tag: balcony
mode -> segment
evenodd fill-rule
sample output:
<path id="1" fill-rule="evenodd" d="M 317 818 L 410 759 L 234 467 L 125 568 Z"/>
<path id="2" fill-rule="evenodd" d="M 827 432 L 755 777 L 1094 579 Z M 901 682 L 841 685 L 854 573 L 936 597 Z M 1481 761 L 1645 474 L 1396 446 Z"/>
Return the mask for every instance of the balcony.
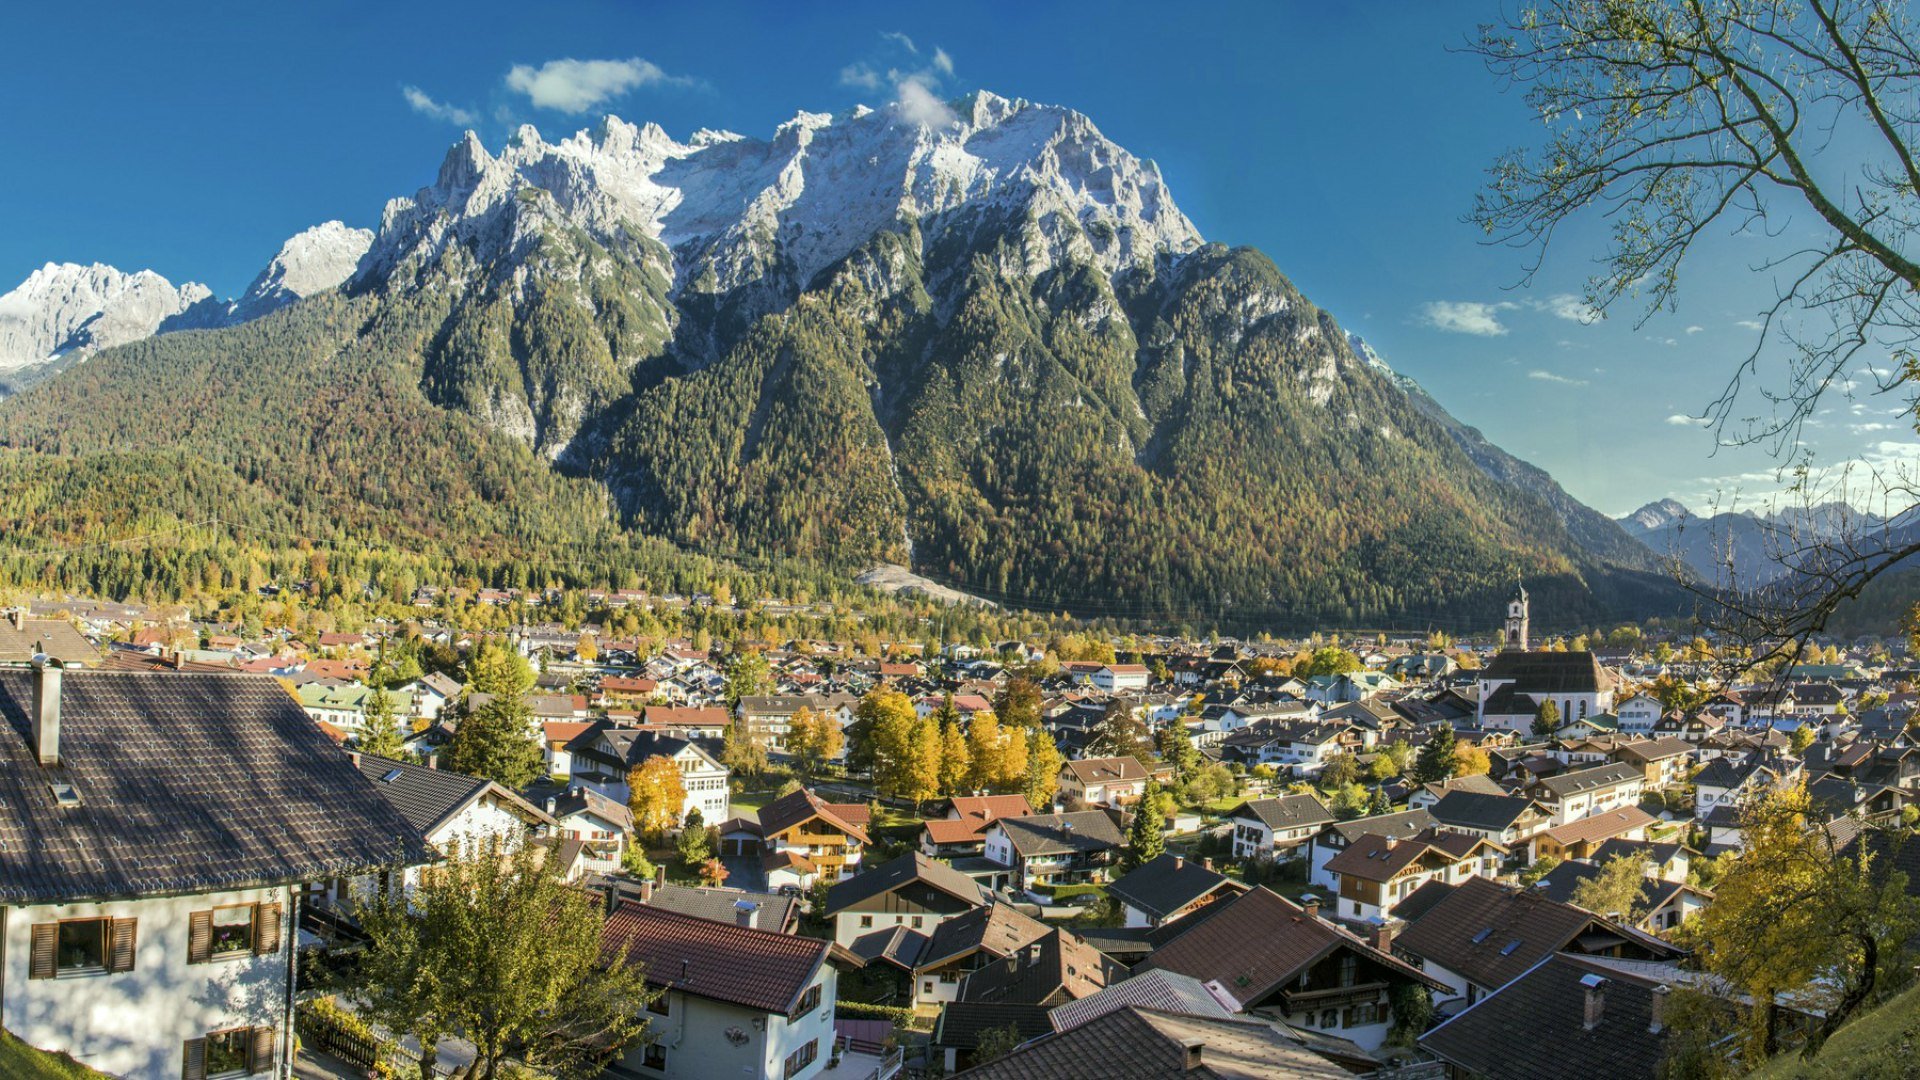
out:
<path id="1" fill-rule="evenodd" d="M 1354 1003 L 1377 1001 L 1389 985 L 1384 979 L 1341 986 L 1282 991 L 1278 996 L 1279 1005 L 1288 1014 Z"/>

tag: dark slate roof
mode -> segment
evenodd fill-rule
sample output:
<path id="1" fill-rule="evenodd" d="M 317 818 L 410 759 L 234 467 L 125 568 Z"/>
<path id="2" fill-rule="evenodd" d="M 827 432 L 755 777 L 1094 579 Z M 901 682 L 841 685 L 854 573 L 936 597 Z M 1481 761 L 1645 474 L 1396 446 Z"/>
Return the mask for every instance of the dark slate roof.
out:
<path id="1" fill-rule="evenodd" d="M 1613 682 L 1590 651 L 1553 652 L 1508 650 L 1498 653 L 1477 676 L 1482 683 L 1510 680 L 1516 693 L 1548 695 L 1559 693 L 1594 693 L 1611 688 Z"/>
<path id="2" fill-rule="evenodd" d="M 359 771 L 392 806 L 425 835 L 484 794 L 493 783 L 489 780 L 369 755 L 354 755 Z"/>
<path id="3" fill-rule="evenodd" d="M 1363 836 L 1378 835 L 1394 838 L 1409 837 L 1440 823 L 1427 809 L 1414 809 L 1395 813 L 1352 819 L 1330 825 L 1328 831 L 1336 832 L 1349 843 Z"/>
<path id="4" fill-rule="evenodd" d="M 1174 853 L 1163 853 L 1110 884 L 1107 891 L 1116 898 L 1156 919 L 1163 918 L 1231 883 L 1225 876 Z"/>
<path id="5" fill-rule="evenodd" d="M 1127 1006 L 1071 1029 L 1043 1036 L 998 1059 L 955 1074 L 968 1080 L 1141 1080 L 1268 1080 L 1281 1077 L 1297 1080 L 1345 1080 L 1349 1073 L 1303 1046 L 1293 1033 L 1262 1021 L 1195 1017 Z M 1189 1064 L 1189 1047 L 1200 1046 L 1200 1062 Z"/>
<path id="6" fill-rule="evenodd" d="M 1123 846 L 1125 839 L 1113 818 L 1105 811 L 1091 810 L 1048 815 L 1001 819 L 995 824 L 1005 831 L 1014 849 L 1021 855 L 1027 857 L 1075 852 L 1093 852 Z"/>
<path id="7" fill-rule="evenodd" d="M 1247 817 L 1255 818 L 1271 829 L 1286 829 L 1331 823 L 1335 816 L 1314 796 L 1307 794 L 1298 794 L 1278 797 L 1247 800 L 1226 815 L 1229 819 Z"/>
<path id="8" fill-rule="evenodd" d="M 797 916 L 798 900 L 794 897 L 737 889 L 691 886 L 668 883 L 655 887 L 645 903 L 650 906 L 683 914 L 718 921 L 733 922 L 737 920 L 741 902 L 757 905 L 752 920 L 753 928 L 782 933 Z"/>
<path id="9" fill-rule="evenodd" d="M 933 968 L 953 959 L 979 951 L 998 957 L 1004 957 L 1044 937 L 1052 928 L 1022 913 L 1010 904 L 997 902 L 942 921 L 935 929 L 916 966 L 922 969 Z"/>
<path id="10" fill-rule="evenodd" d="M 867 963 L 885 961 L 910 972 L 917 966 L 930 940 L 925 934 L 900 925 L 887 928 L 878 929 L 857 938 L 848 946 L 850 951 Z"/>
<path id="11" fill-rule="evenodd" d="M 1466 790 L 1452 790 L 1443 795 L 1429 810 L 1435 819 L 1446 826 L 1497 831 L 1510 827 L 1533 805 L 1533 801 L 1522 796 L 1492 795 Z"/>
<path id="12" fill-rule="evenodd" d="M 1019 1003 L 955 1001 L 945 1004 L 937 1020 L 930 1040 L 934 1046 L 971 1050 L 977 1047 L 981 1035 L 988 1031 L 1014 1027 L 1023 1042 L 1049 1033 L 1053 1030 L 1048 1020 L 1048 1010 L 1043 1006 Z"/>
<path id="13" fill-rule="evenodd" d="M 629 963 L 643 964 L 648 983 L 768 1013 L 787 1014 L 829 954 L 833 944 L 824 940 L 753 929 L 629 902 L 621 904 L 606 921 L 602 940 L 610 950 L 624 950 Z"/>
<path id="14" fill-rule="evenodd" d="M 1553 797 L 1561 799 L 1587 792 L 1638 780 L 1644 781 L 1644 771 L 1626 763 L 1613 763 L 1576 770 L 1545 778 L 1539 782 Z"/>
<path id="15" fill-rule="evenodd" d="M 1234 1015 L 1234 1009 L 1211 993 L 1200 980 L 1177 972 L 1155 969 L 1119 981 L 1092 995 L 1054 1007 L 1048 1016 L 1054 1030 L 1065 1031 L 1128 1005 L 1132 1005 L 1188 1015 L 1225 1019 Z"/>
<path id="16" fill-rule="evenodd" d="M 384 801 L 284 690 L 268 676 L 66 670 L 63 675 L 60 770 L 42 770 L 32 746 L 31 721 L 33 670 L 0 671 L 0 900 L 12 903 L 65 901 L 229 889 L 320 880 L 404 861 L 416 863 L 430 859 L 421 831 Z M 47 783 L 55 775 L 73 783 L 82 805 L 62 810 Z"/>
<path id="17" fill-rule="evenodd" d="M 965 976 L 959 997 L 967 1001 L 1006 1002 L 1052 1006 L 1086 997 L 1127 976 L 1126 966 L 1106 956 L 1068 931 L 1057 929 L 1010 956 L 993 961 Z"/>
<path id="18" fill-rule="evenodd" d="M 830 916 L 867 900 L 915 882 L 930 886 L 968 904 L 984 904 L 986 900 L 979 883 L 940 860 L 928 857 L 917 851 L 912 851 L 836 883 L 828 889 L 825 914 Z"/>
<path id="19" fill-rule="evenodd" d="M 1665 1034 L 1651 1033 L 1652 988 L 1642 982 L 1620 977 L 1615 970 L 1566 954 L 1553 954 L 1510 983 L 1424 1035 L 1418 1044 L 1464 1072 L 1491 1080 L 1585 1080 L 1601 1076 L 1623 1080 L 1658 1077 L 1665 1052 Z M 1582 978 L 1604 977 L 1604 1004 L 1599 1024 L 1589 1031 L 1584 1027 L 1585 990 Z"/>
<path id="20" fill-rule="evenodd" d="M 1519 890 L 1482 878 L 1471 876 L 1453 887 L 1394 938 L 1394 948 L 1457 972 L 1483 988 L 1495 989 L 1518 977 L 1543 958 L 1563 948 L 1597 920 L 1593 914 L 1550 897 L 1539 889 Z"/>

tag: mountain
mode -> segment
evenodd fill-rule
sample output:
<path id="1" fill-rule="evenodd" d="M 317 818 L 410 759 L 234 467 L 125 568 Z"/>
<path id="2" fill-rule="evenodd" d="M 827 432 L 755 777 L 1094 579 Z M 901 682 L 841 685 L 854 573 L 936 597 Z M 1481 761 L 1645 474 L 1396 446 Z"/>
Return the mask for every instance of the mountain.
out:
<path id="1" fill-rule="evenodd" d="M 1839 503 L 1781 507 L 1770 510 L 1721 512 L 1701 518 L 1673 499 L 1665 499 L 1650 503 L 1619 520 L 1624 529 L 1662 558 L 1675 559 L 1689 568 L 1704 582 L 1746 589 L 1763 586 L 1787 576 L 1792 564 L 1788 558 L 1812 545 L 1850 540 L 1877 548 L 1894 532 L 1911 528 L 1911 514 L 1889 519 Z"/>
<path id="2" fill-rule="evenodd" d="M 136 341 L 164 332 L 237 325 L 314 294 L 336 288 L 351 274 L 373 240 L 373 232 L 332 221 L 292 236 L 238 301 L 217 300 L 207 286 L 190 282 L 177 287 L 151 269 L 128 274 L 110 266 L 48 263 L 0 299 L 0 395 L 56 374 L 97 350 Z"/>
<path id="3" fill-rule="evenodd" d="M 1545 620 L 1570 624 L 1674 608 L 1678 596 L 1649 553 L 1534 468 L 1499 451 L 1354 341 L 1259 252 L 1208 243 L 1175 204 L 1157 168 L 1110 141 L 1081 113 L 978 93 L 933 115 L 901 108 L 798 115 L 765 140 L 703 130 L 683 141 L 615 119 L 555 143 L 526 126 L 496 156 L 470 134 L 449 151 L 432 184 L 386 205 L 377 234 L 342 286 L 234 328 L 157 338 L 103 354 L 0 406 L 0 443 L 39 478 L 86 464 L 69 489 L 86 504 L 121 454 L 192 454 L 239 478 L 259 517 L 311 529 L 379 529 L 390 514 L 426 543 L 551 556 L 571 528 L 606 535 L 584 502 L 597 492 L 614 530 L 734 558 L 792 558 L 849 571 L 894 562 L 936 583 L 1018 606 L 1239 627 L 1382 623 L 1484 627 L 1519 574 Z M 235 495 L 207 478 L 207 499 Z"/>

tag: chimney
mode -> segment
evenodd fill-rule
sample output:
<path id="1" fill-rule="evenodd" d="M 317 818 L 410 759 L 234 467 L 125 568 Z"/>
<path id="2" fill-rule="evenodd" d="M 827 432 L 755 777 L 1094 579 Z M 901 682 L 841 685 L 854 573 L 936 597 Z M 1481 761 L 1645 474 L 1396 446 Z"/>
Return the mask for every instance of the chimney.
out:
<path id="1" fill-rule="evenodd" d="M 663 888 L 666 883 L 666 866 L 663 864 L 656 868 L 654 883 L 655 889 Z"/>
<path id="2" fill-rule="evenodd" d="M 1384 921 L 1373 928 L 1371 943 L 1375 949 L 1383 953 L 1390 953 L 1394 936 L 1394 929 L 1390 923 Z"/>
<path id="3" fill-rule="evenodd" d="M 34 672 L 32 729 L 38 760 L 42 766 L 57 766 L 60 761 L 61 689 L 63 666 L 60 661 L 41 655 L 36 655 L 33 660 Z"/>
<path id="4" fill-rule="evenodd" d="M 755 915 L 760 905 L 756 902 L 742 899 L 734 903 L 736 925 L 749 929 L 753 926 Z"/>
<path id="5" fill-rule="evenodd" d="M 24 607 L 15 607 L 8 610 L 7 617 L 17 631 L 24 632 L 27 611 Z"/>
<path id="6" fill-rule="evenodd" d="M 437 751 L 433 751 L 428 754 L 426 761 L 426 767 L 437 770 L 439 767 L 439 755 Z"/>
<path id="7" fill-rule="evenodd" d="M 356 750 L 349 750 L 347 756 L 356 769 L 360 766 L 362 757 L 361 753 Z"/>
<path id="8" fill-rule="evenodd" d="M 1177 871 L 1184 869 L 1185 860 L 1184 856 L 1176 852 L 1173 856 L 1173 869 Z"/>
<path id="9" fill-rule="evenodd" d="M 1580 979 L 1584 992 L 1583 1030 L 1591 1031 L 1599 1025 L 1603 1017 L 1605 1000 L 1605 990 L 1608 980 L 1596 974 L 1587 974 Z"/>
<path id="10" fill-rule="evenodd" d="M 1667 985 L 1663 984 L 1651 988 L 1649 1033 L 1660 1034 L 1665 1029 L 1665 1015 L 1667 1008 L 1670 989 Z"/>
<path id="11" fill-rule="evenodd" d="M 1186 1043 L 1184 1051 L 1183 1071 L 1192 1072 L 1197 1071 L 1203 1067 L 1203 1057 L 1204 1043 L 1197 1041 Z"/>
<path id="12" fill-rule="evenodd" d="M 1316 894 L 1308 893 L 1301 896 L 1299 902 L 1305 913 L 1310 918 L 1318 918 L 1321 900 Z"/>
<path id="13" fill-rule="evenodd" d="M 1203 870 L 1213 871 L 1213 860 L 1209 857 L 1203 857 L 1199 859 L 1199 864 Z"/>

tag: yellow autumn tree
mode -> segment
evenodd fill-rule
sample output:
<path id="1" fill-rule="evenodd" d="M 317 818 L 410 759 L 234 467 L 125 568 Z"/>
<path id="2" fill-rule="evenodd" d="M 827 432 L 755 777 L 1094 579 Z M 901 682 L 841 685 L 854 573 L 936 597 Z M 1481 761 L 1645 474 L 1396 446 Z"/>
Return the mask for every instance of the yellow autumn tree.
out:
<path id="1" fill-rule="evenodd" d="M 1001 751 L 995 764 L 993 785 L 996 789 L 1013 790 L 1020 788 L 1024 783 L 1028 763 L 1029 747 L 1029 735 L 1025 729 L 1011 726 L 1003 729 Z"/>
<path id="2" fill-rule="evenodd" d="M 967 743 L 970 759 L 970 770 L 967 786 L 974 789 L 992 789 L 999 783 L 1004 742 L 1000 724 L 992 713 L 983 711 L 975 714 L 970 722 L 967 735 Z"/>
<path id="3" fill-rule="evenodd" d="M 972 773 L 972 759 L 967 739 L 957 723 L 948 723 L 941 731 L 940 784 L 942 792 L 948 796 L 966 794 Z"/>
<path id="4" fill-rule="evenodd" d="M 652 755 L 629 773 L 630 795 L 629 806 L 636 832 L 656 839 L 677 824 L 686 799 L 686 792 L 680 768 L 673 760 L 662 755 Z"/>
<path id="5" fill-rule="evenodd" d="M 941 758 L 942 742 L 939 728 L 930 716 L 917 723 L 908 753 L 908 766 L 905 771 L 903 788 L 899 795 L 918 803 L 938 797 L 941 789 Z"/>

